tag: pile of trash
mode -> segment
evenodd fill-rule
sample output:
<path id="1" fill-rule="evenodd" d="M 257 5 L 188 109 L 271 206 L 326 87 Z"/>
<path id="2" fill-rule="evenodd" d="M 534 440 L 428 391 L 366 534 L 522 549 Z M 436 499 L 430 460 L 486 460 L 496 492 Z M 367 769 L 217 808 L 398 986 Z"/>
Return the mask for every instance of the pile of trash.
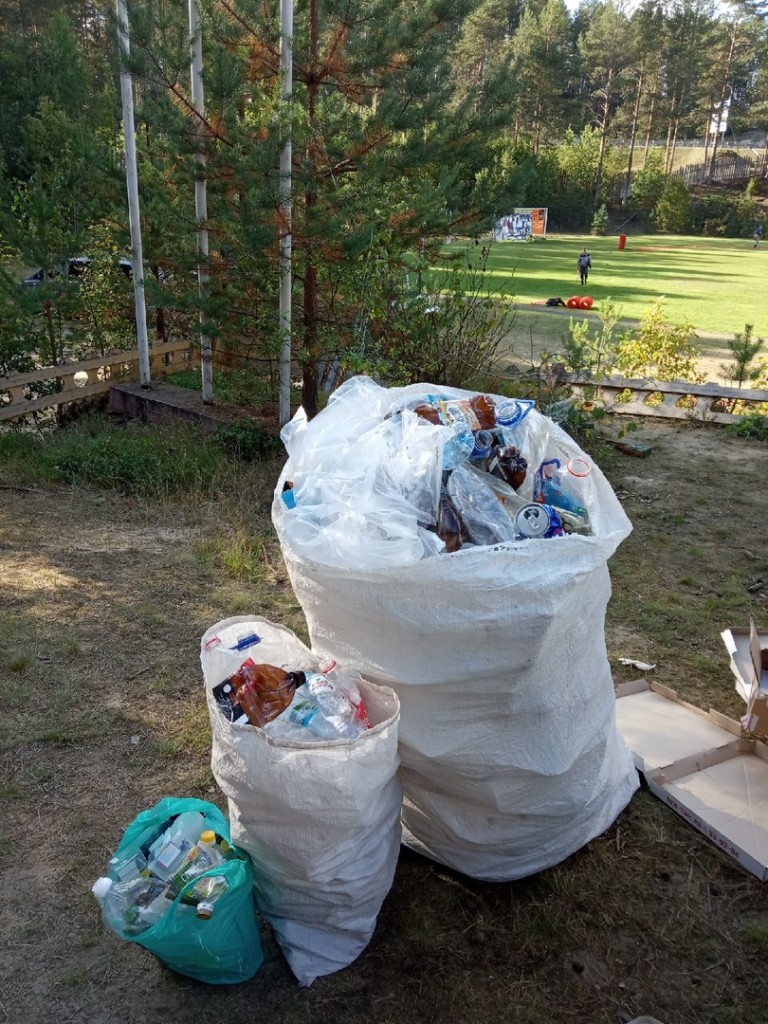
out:
<path id="1" fill-rule="evenodd" d="M 290 456 L 290 476 L 282 479 L 283 525 L 290 546 L 304 556 L 330 565 L 372 568 L 405 564 L 467 548 L 591 533 L 595 495 L 592 463 L 582 452 L 571 450 L 548 427 L 553 423 L 534 409 L 534 402 L 423 386 L 386 390 L 365 377 L 355 377 L 336 391 L 324 412 L 309 424 L 301 410 L 281 434 Z"/>
<path id="2" fill-rule="evenodd" d="M 601 469 L 559 425 L 528 401 L 425 384 L 387 390 L 364 376 L 346 381 L 311 422 L 300 409 L 281 433 L 289 456 L 273 495 L 272 516 L 294 593 L 304 613 L 312 650 L 317 659 L 337 657 L 369 682 L 391 688 L 400 700 L 399 751 L 402 762 L 404 840 L 436 861 L 479 879 L 509 881 L 555 865 L 609 826 L 638 785 L 632 759 L 616 727 L 614 690 L 604 637 L 605 613 L 611 590 L 607 561 L 632 527 Z"/>
<path id="3" fill-rule="evenodd" d="M 288 670 L 247 656 L 230 675 L 212 688 L 212 696 L 227 722 L 260 727 L 268 736 L 304 742 L 311 740 L 355 739 L 370 727 L 365 705 L 354 674 L 341 670 L 335 661 L 327 662 L 317 671 Z M 240 661 L 239 653 L 253 647 L 262 641 L 257 633 L 247 631 L 226 648 L 219 636 L 209 639 L 209 649 L 222 648 Z"/>
<path id="4" fill-rule="evenodd" d="M 201 639 L 201 657 L 212 736 L 211 767 L 216 782 L 227 799 L 232 842 L 251 856 L 256 903 L 299 982 L 305 985 L 352 962 L 369 943 L 383 901 L 392 884 L 400 848 L 402 788 L 398 775 L 399 702 L 394 692 L 359 675 L 345 657 L 330 654 L 321 659 L 285 626 L 254 616 L 235 616 L 214 624 Z"/>
<path id="5" fill-rule="evenodd" d="M 166 797 L 136 817 L 126 830 L 104 876 L 96 880 L 91 890 L 99 903 L 105 925 L 119 938 L 142 945 L 177 972 L 212 984 L 235 984 L 253 976 L 264 961 L 254 898 L 253 870 L 249 856 L 231 841 L 228 821 L 215 805 L 195 799 Z"/>

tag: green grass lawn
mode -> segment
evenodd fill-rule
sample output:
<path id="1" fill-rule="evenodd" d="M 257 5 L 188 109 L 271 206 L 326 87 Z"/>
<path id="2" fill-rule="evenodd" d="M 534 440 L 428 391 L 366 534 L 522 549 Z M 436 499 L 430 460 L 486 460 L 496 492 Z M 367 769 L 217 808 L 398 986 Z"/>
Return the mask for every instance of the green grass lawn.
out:
<path id="1" fill-rule="evenodd" d="M 625 251 L 618 250 L 618 236 L 596 237 L 585 235 L 552 235 L 532 243 L 508 242 L 491 244 L 488 265 L 492 286 L 499 294 L 512 296 L 520 306 L 556 296 L 591 295 L 596 307 L 609 296 L 618 306 L 624 318 L 639 319 L 656 299 L 662 298 L 666 315 L 673 320 L 690 319 L 700 332 L 731 335 L 751 322 L 756 336 L 768 337 L 768 305 L 765 286 L 768 275 L 768 248 L 753 249 L 752 239 L 717 239 L 658 234 L 629 236 Z M 584 245 L 591 253 L 593 266 L 586 289 L 581 288 L 576 267 L 577 257 Z"/>

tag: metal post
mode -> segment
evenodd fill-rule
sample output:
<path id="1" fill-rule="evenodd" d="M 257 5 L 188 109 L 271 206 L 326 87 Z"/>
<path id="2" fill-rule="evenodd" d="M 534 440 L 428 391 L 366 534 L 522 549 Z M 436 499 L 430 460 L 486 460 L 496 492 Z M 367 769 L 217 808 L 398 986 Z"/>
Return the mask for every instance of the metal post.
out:
<path id="1" fill-rule="evenodd" d="M 197 236 L 198 254 L 198 293 L 200 297 L 204 295 L 209 278 L 208 267 L 209 248 L 207 224 L 207 184 L 204 174 L 206 158 L 202 133 L 202 120 L 204 116 L 204 90 L 202 74 L 202 40 L 197 9 L 197 0 L 189 0 L 190 57 L 191 89 L 193 106 L 201 118 L 198 127 L 200 142 L 196 156 L 201 171 L 195 180 L 195 215 L 198 226 Z M 213 400 L 213 382 L 212 350 L 210 337 L 202 331 L 205 317 L 202 307 L 199 311 L 202 394 L 204 404 L 211 404 Z"/>
<path id="2" fill-rule="evenodd" d="M 291 419 L 291 335 L 292 313 L 291 302 L 292 268 L 292 146 L 289 124 L 288 135 L 280 151 L 280 205 L 281 215 L 279 313 L 279 326 L 281 341 L 279 385 L 279 418 L 281 427 Z M 280 64 L 282 79 L 282 97 L 288 119 L 290 116 L 290 102 L 292 95 L 292 48 L 293 26 L 293 0 L 281 0 L 280 25 Z"/>
<path id="3" fill-rule="evenodd" d="M 130 51 L 129 33 L 126 0 L 116 0 L 121 70 L 120 78 L 129 218 L 132 251 L 132 270 L 140 380 L 142 388 L 150 388 L 150 367 L 145 294 L 136 149 L 132 78 L 125 65 Z"/>

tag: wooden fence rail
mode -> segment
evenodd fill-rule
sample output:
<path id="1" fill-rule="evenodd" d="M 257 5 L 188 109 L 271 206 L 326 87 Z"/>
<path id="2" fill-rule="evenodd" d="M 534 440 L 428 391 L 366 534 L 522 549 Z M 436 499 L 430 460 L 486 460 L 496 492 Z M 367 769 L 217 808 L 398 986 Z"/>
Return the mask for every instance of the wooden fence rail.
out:
<path id="1" fill-rule="evenodd" d="M 0 376 L 0 421 L 11 421 L 35 413 L 77 403 L 94 396 L 108 392 L 111 384 L 120 381 L 133 381 L 139 378 L 139 358 L 138 349 L 131 350 L 35 370 L 25 373 Z M 199 365 L 199 352 L 190 347 L 188 341 L 172 341 L 154 346 L 150 351 L 150 372 L 153 379 L 178 370 Z M 34 386 L 44 383 L 49 386 L 43 388 Z"/>
<path id="2" fill-rule="evenodd" d="M 722 386 L 714 383 L 696 384 L 681 381 L 663 382 L 646 379 L 629 379 L 619 376 L 592 381 L 587 381 L 575 375 L 565 375 L 561 380 L 570 386 L 571 393 L 583 400 L 597 394 L 609 412 L 625 415 L 637 415 L 725 424 L 739 422 L 743 416 L 728 411 L 737 401 L 760 412 L 762 406 L 768 407 L 768 390 L 746 389 Z"/>

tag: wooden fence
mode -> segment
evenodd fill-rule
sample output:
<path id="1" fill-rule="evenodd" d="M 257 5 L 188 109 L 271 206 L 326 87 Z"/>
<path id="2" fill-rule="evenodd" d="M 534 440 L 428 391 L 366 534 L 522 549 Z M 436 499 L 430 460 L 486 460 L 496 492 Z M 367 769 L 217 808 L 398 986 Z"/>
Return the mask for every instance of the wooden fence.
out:
<path id="1" fill-rule="evenodd" d="M 134 381 L 139 379 L 139 349 L 131 350 L 11 375 L 0 377 L 0 421 L 16 420 L 31 414 L 59 408 L 108 392 L 111 384 L 117 381 Z M 150 352 L 150 375 L 154 379 L 175 371 L 199 365 L 199 351 L 191 347 L 187 341 L 172 341 L 153 346 Z"/>
<path id="2" fill-rule="evenodd" d="M 758 412 L 768 408 L 768 390 L 747 389 L 721 386 L 714 383 L 696 384 L 681 381 L 663 382 L 646 379 L 629 379 L 619 376 L 601 379 L 595 382 L 585 381 L 575 375 L 565 375 L 561 380 L 569 385 L 571 393 L 582 399 L 598 396 L 608 412 L 624 415 L 637 415 L 676 419 L 694 420 L 698 422 L 725 424 L 739 422 L 743 417 L 730 411 L 736 403 Z"/>
<path id="3" fill-rule="evenodd" d="M 766 159 L 764 154 L 754 159 L 736 156 L 730 156 L 718 158 L 714 161 L 714 167 L 711 166 L 711 161 L 683 166 L 672 172 L 672 176 L 677 178 L 689 185 L 705 184 L 712 181 L 743 180 L 762 177 L 766 172 Z"/>

